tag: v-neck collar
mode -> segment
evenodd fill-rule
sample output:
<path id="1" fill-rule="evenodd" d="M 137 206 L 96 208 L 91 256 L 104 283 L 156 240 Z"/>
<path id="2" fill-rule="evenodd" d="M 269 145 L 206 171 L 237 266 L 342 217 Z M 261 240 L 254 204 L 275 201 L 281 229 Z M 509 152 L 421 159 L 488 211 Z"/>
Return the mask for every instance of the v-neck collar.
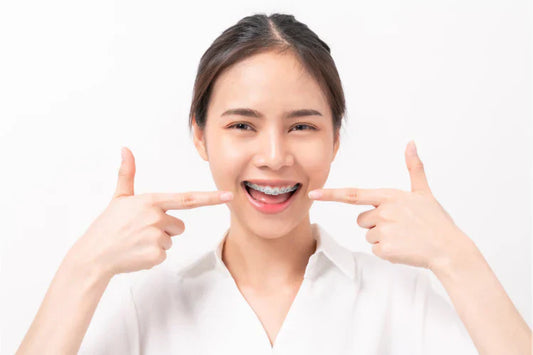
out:
<path id="1" fill-rule="evenodd" d="M 313 238 L 317 241 L 317 246 L 315 251 L 310 257 L 305 273 L 304 278 L 315 279 L 327 264 L 320 262 L 321 255 L 325 256 L 329 263 L 337 268 L 347 277 L 351 280 L 354 280 L 356 275 L 356 264 L 352 252 L 348 249 L 338 243 L 322 226 L 317 223 L 312 223 Z M 229 226 L 217 241 L 213 248 L 199 258 L 193 260 L 185 270 L 179 270 L 183 273 L 190 269 L 196 264 L 205 258 L 212 259 L 210 265 L 218 270 L 226 277 L 232 277 L 222 259 L 222 250 L 225 239 L 229 231 Z"/>

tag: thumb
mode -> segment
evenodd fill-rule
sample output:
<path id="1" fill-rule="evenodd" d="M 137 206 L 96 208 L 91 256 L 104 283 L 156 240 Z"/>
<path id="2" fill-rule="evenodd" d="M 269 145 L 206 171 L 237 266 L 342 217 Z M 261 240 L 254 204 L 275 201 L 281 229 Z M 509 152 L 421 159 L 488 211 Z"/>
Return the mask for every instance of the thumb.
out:
<path id="1" fill-rule="evenodd" d="M 412 140 L 408 143 L 405 155 L 406 163 L 409 172 L 411 183 L 411 189 L 414 193 L 414 191 L 424 191 L 431 192 L 427 179 L 423 163 L 418 155 L 416 147 L 414 140 Z"/>
<path id="2" fill-rule="evenodd" d="M 130 150 L 126 147 L 122 147 L 121 150 L 122 159 L 118 175 L 118 180 L 115 192 L 113 198 L 124 196 L 130 196 L 134 195 L 134 178 L 136 169 L 135 166 L 135 160 L 133 155 Z"/>

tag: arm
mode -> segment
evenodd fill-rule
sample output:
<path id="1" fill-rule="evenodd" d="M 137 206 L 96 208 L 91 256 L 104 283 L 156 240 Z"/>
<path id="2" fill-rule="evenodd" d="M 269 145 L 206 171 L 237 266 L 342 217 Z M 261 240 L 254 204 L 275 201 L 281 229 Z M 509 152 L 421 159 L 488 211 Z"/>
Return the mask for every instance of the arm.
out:
<path id="1" fill-rule="evenodd" d="M 445 288 L 459 316 L 464 324 L 480 354 L 531 354 L 532 331 L 521 316 L 480 251 L 470 239 L 465 234 L 466 247 L 458 254 L 434 265 L 430 268 Z"/>
<path id="2" fill-rule="evenodd" d="M 69 250 L 54 277 L 36 316 L 17 351 L 16 355 L 31 354 L 76 354 L 80 346 L 98 304 L 111 278 L 103 273 L 97 268 L 91 265 L 79 262 Z"/>

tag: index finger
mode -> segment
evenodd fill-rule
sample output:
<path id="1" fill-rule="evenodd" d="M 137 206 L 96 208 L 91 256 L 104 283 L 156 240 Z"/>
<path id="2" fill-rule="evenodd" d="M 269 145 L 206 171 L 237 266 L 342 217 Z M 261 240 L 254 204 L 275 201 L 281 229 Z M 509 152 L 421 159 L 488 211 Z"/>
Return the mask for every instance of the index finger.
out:
<path id="1" fill-rule="evenodd" d="M 189 209 L 203 206 L 214 205 L 224 203 L 232 199 L 233 197 L 233 193 L 228 191 L 188 191 L 190 192 L 176 193 L 149 193 L 149 200 L 155 205 L 161 207 L 164 211 L 169 210 Z M 224 198 L 224 194 L 230 194 L 229 198 Z"/>
<path id="2" fill-rule="evenodd" d="M 316 200 L 327 201 L 335 201 L 359 205 L 372 205 L 376 207 L 387 200 L 392 198 L 395 190 L 382 188 L 374 189 L 346 188 L 329 188 L 327 189 L 321 189 L 313 190 L 320 192 L 322 196 L 312 199 Z"/>

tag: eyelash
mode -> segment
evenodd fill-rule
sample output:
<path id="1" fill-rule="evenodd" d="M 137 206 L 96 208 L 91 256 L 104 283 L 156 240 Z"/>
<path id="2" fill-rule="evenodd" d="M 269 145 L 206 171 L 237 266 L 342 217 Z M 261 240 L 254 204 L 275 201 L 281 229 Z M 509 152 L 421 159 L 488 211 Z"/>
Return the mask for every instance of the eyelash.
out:
<path id="1" fill-rule="evenodd" d="M 302 131 L 304 130 L 308 130 L 308 129 L 312 130 L 316 130 L 316 128 L 310 125 L 304 124 L 296 124 L 296 125 L 292 127 L 303 126 L 309 127 L 306 129 L 301 129 Z M 244 125 L 250 127 L 252 127 L 251 126 L 245 123 L 237 123 L 227 127 L 229 128 L 233 128 L 239 125 Z M 244 130 L 242 129 L 240 129 L 236 128 L 239 130 Z M 247 129 L 243 129 L 245 130 L 247 130 Z"/>

